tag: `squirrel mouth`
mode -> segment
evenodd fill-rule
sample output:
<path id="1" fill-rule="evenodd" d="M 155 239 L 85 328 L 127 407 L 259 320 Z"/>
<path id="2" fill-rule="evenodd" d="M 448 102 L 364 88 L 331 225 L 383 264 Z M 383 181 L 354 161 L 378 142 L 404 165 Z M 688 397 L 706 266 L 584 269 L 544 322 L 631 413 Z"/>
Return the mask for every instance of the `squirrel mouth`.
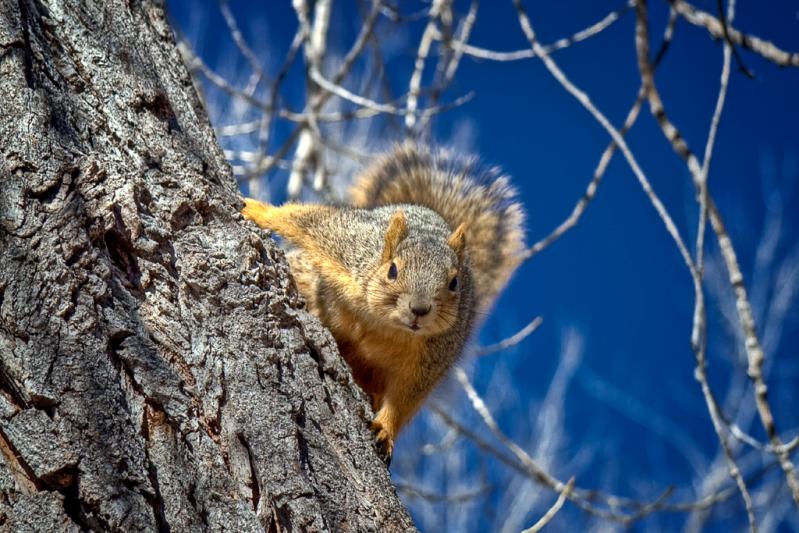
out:
<path id="1" fill-rule="evenodd" d="M 417 331 L 421 328 L 420 327 L 415 321 L 407 327 L 413 331 Z"/>

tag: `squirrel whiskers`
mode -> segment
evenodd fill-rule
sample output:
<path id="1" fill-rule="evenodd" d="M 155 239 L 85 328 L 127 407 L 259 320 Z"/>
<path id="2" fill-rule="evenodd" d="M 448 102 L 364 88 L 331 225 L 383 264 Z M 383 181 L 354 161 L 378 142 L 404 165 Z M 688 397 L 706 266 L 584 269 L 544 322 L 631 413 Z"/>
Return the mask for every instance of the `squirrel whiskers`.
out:
<path id="1" fill-rule="evenodd" d="M 242 214 L 260 226 L 276 231 L 294 247 L 286 254 L 298 287 L 309 307 L 331 331 L 358 384 L 371 396 L 376 415 L 372 427 L 385 460 L 390 460 L 395 437 L 462 352 L 478 316 L 485 314 L 520 262 L 524 251 L 523 211 L 508 180 L 495 169 L 485 169 L 474 159 L 464 159 L 407 144 L 378 160 L 357 177 L 351 192 L 352 207 L 305 204 L 270 205 L 246 198 Z"/>

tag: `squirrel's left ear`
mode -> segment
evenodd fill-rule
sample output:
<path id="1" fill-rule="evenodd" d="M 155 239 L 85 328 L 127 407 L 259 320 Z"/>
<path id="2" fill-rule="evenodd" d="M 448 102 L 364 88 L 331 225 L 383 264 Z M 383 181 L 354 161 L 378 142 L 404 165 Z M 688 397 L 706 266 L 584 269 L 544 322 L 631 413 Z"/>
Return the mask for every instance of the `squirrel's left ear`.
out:
<path id="1" fill-rule="evenodd" d="M 455 252 L 458 258 L 459 263 L 462 263 L 466 244 L 466 227 L 465 223 L 461 223 L 451 234 L 448 240 L 448 244 Z"/>
<path id="2" fill-rule="evenodd" d="M 391 217 L 388 228 L 385 235 L 383 252 L 382 253 L 382 263 L 388 262 L 395 254 L 397 246 L 407 235 L 408 231 L 406 218 L 403 210 L 397 210 Z"/>

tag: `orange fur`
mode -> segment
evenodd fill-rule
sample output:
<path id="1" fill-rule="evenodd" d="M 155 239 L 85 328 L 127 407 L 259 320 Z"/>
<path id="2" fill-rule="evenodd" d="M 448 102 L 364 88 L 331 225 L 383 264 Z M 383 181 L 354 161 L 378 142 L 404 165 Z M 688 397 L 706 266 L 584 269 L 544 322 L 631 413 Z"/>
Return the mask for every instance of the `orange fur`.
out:
<path id="1" fill-rule="evenodd" d="M 360 292 L 347 269 L 329 253 L 330 251 L 319 245 L 313 234 L 304 229 L 298 224 L 298 220 L 304 216 L 329 214 L 333 210 L 330 206 L 306 204 L 286 204 L 282 206 L 274 206 L 249 198 L 244 198 L 245 206 L 240 213 L 246 218 L 254 222 L 263 228 L 273 230 L 297 246 L 310 252 L 309 256 L 318 270 L 333 279 L 353 297 L 360 296 Z"/>
<path id="2" fill-rule="evenodd" d="M 470 159 L 461 166 L 437 154 L 404 146 L 366 170 L 357 180 L 351 196 L 355 208 L 293 204 L 277 207 L 246 198 L 242 214 L 262 227 L 275 231 L 297 248 L 287 252 L 296 285 L 305 298 L 309 309 L 330 329 L 357 382 L 370 396 L 376 415 L 371 424 L 384 457 L 390 461 L 394 440 L 459 356 L 470 335 L 478 313 L 486 311 L 519 263 L 523 249 L 523 213 L 506 178 L 491 170 L 482 170 Z"/>

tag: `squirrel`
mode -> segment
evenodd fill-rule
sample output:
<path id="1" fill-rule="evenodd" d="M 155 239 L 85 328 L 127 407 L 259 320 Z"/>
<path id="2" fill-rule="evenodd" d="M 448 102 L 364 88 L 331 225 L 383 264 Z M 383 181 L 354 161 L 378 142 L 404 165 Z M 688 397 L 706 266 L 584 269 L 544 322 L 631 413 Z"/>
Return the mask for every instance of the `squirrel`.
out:
<path id="1" fill-rule="evenodd" d="M 480 315 L 484 315 L 521 261 L 524 250 L 524 213 L 508 180 L 497 168 L 486 168 L 474 158 L 459 158 L 443 150 L 405 144 L 379 159 L 354 179 L 349 206 L 291 203 L 276 207 L 246 197 L 242 215 L 262 228 L 275 231 L 294 247 L 286 254 L 295 282 L 309 309 L 331 331 L 358 384 L 369 394 L 376 415 L 371 425 L 381 457 L 389 464 L 395 438 L 461 354 Z"/>

